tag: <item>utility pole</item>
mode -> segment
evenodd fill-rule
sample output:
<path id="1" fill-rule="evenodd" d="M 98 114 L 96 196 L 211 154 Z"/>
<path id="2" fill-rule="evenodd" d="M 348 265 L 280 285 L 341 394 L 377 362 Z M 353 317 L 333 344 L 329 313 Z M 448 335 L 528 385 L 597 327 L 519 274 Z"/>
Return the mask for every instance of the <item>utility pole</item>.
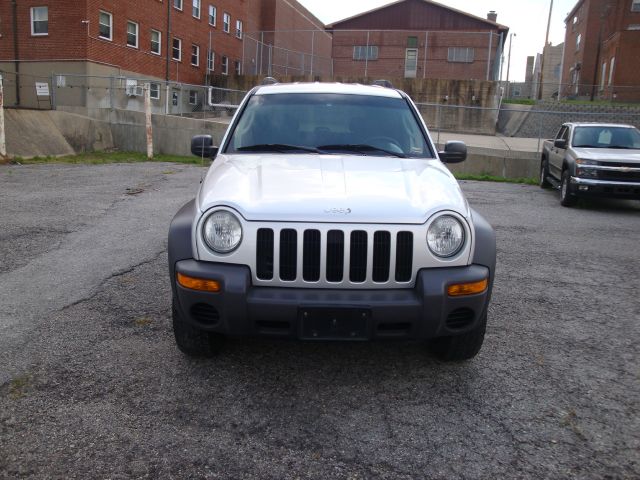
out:
<path id="1" fill-rule="evenodd" d="M 509 48 L 507 65 L 506 80 L 507 85 L 509 90 L 509 97 L 510 95 L 510 87 L 509 82 L 510 68 L 510 64 L 512 45 L 512 40 L 514 36 L 517 36 L 515 32 L 510 34 L 509 43 Z"/>
<path id="2" fill-rule="evenodd" d="M 545 51 L 547 47 L 549 35 L 551 19 L 553 7 L 553 0 L 551 0 L 550 3 L 549 13 L 544 46 L 543 48 L 540 73 L 538 94 L 537 96 L 538 100 L 542 99 L 542 94 L 544 82 L 544 73 L 545 55 Z"/>

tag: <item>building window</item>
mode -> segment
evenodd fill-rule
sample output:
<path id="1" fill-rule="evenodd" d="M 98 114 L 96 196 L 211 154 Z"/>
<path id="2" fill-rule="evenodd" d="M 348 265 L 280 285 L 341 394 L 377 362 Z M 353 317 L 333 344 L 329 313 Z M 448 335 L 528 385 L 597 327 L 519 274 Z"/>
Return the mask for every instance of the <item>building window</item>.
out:
<path id="1" fill-rule="evenodd" d="M 215 6 L 211 5 L 209 5 L 209 24 L 212 26 L 216 26 L 217 14 L 217 10 Z"/>
<path id="2" fill-rule="evenodd" d="M 228 75 L 228 57 L 224 56 L 222 56 L 221 63 L 222 74 L 224 75 Z"/>
<path id="3" fill-rule="evenodd" d="M 353 60 L 359 61 L 366 60 L 378 60 L 378 46 L 354 46 L 353 55 Z"/>
<path id="4" fill-rule="evenodd" d="M 615 64 L 615 57 L 612 57 L 610 64 L 609 77 L 608 81 L 608 85 L 611 86 L 613 81 L 614 68 Z"/>
<path id="5" fill-rule="evenodd" d="M 580 49 L 581 39 L 582 35 L 580 34 L 579 33 L 576 39 L 576 51 L 579 51 Z"/>
<path id="6" fill-rule="evenodd" d="M 600 91 L 603 91 L 605 86 L 606 76 L 607 63 L 605 62 L 603 62 L 601 72 L 600 86 L 599 87 Z"/>
<path id="7" fill-rule="evenodd" d="M 214 71 L 215 63 L 215 54 L 213 51 L 209 51 L 208 53 L 207 60 L 207 65 L 208 71 Z"/>
<path id="8" fill-rule="evenodd" d="M 199 66 L 199 48 L 201 48 L 197 45 L 193 44 L 192 46 L 191 53 L 191 65 L 195 66 Z"/>
<path id="9" fill-rule="evenodd" d="M 126 44 L 131 47 L 138 48 L 138 28 L 139 28 L 138 24 L 134 22 L 128 21 L 127 24 L 127 39 Z"/>
<path id="10" fill-rule="evenodd" d="M 151 51 L 153 54 L 160 55 L 161 53 L 161 41 L 162 35 L 160 31 L 152 30 L 151 31 Z"/>
<path id="11" fill-rule="evenodd" d="M 99 16 L 99 37 L 108 40 L 112 40 L 112 28 L 113 16 L 109 13 L 100 11 Z"/>
<path id="12" fill-rule="evenodd" d="M 241 75 L 241 62 L 238 60 L 236 60 L 234 64 L 235 70 L 235 74 L 237 75 Z"/>
<path id="13" fill-rule="evenodd" d="M 224 13 L 223 16 L 223 30 L 225 33 L 229 33 L 230 31 L 231 16 L 227 13 Z"/>
<path id="14" fill-rule="evenodd" d="M 473 63 L 475 54 L 474 48 L 454 47 L 448 47 L 448 62 L 465 63 Z"/>
<path id="15" fill-rule="evenodd" d="M 634 12 L 640 12 L 640 0 L 632 0 L 631 11 Z"/>
<path id="16" fill-rule="evenodd" d="M 181 61 L 181 40 L 177 38 L 174 37 L 173 42 L 172 54 L 172 58 L 177 61 Z"/>
<path id="17" fill-rule="evenodd" d="M 201 0 L 193 0 L 192 5 L 192 13 L 193 17 L 200 19 Z"/>
<path id="18" fill-rule="evenodd" d="M 183 9 L 183 0 L 173 0 L 173 4 L 174 8 L 175 8 L 182 11 Z"/>
<path id="19" fill-rule="evenodd" d="M 189 93 L 189 104 L 192 105 L 197 105 L 198 101 L 198 92 L 194 90 L 190 90 Z"/>
<path id="20" fill-rule="evenodd" d="M 35 7 L 31 8 L 31 35 L 36 36 L 43 36 L 48 35 L 48 7 L 45 6 L 41 7 Z"/>
<path id="21" fill-rule="evenodd" d="M 242 39 L 243 27 L 243 23 L 241 20 L 237 20 L 236 23 L 236 34 L 235 34 L 238 39 Z"/>
<path id="22" fill-rule="evenodd" d="M 150 98 L 154 100 L 159 100 L 160 98 L 160 85 L 157 83 L 150 83 Z"/>

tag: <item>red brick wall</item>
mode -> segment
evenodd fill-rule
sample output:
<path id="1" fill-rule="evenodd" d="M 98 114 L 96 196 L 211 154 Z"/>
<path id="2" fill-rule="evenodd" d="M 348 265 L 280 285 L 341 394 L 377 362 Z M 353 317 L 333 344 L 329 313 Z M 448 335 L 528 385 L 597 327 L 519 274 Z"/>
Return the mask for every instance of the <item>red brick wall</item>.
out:
<path id="1" fill-rule="evenodd" d="M 20 60 L 80 60 L 86 58 L 86 27 L 82 22 L 86 17 L 86 9 L 82 2 L 75 0 L 19 0 L 17 5 L 18 41 Z M 0 60 L 14 60 L 13 8 L 9 0 L 1 0 L 0 5 Z M 30 8 L 36 6 L 48 6 L 48 36 L 31 36 Z"/>

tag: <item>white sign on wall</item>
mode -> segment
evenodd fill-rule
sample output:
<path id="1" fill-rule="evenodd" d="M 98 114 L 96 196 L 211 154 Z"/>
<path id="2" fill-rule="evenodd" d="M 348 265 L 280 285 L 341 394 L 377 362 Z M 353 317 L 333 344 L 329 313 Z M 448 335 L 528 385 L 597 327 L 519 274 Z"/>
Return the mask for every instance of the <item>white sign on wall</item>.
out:
<path id="1" fill-rule="evenodd" d="M 40 97 L 48 97 L 50 96 L 49 89 L 49 84 L 45 82 L 35 82 L 36 92 L 37 96 Z"/>

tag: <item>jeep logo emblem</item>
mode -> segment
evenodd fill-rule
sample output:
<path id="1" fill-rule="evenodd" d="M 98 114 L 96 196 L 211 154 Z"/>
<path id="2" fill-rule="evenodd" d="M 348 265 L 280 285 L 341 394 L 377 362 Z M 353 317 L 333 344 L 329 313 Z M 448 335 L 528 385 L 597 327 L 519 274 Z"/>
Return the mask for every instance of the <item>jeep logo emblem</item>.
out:
<path id="1" fill-rule="evenodd" d="M 353 211 L 349 208 L 330 208 L 323 211 L 327 214 L 342 215 L 347 215 L 351 213 Z"/>

